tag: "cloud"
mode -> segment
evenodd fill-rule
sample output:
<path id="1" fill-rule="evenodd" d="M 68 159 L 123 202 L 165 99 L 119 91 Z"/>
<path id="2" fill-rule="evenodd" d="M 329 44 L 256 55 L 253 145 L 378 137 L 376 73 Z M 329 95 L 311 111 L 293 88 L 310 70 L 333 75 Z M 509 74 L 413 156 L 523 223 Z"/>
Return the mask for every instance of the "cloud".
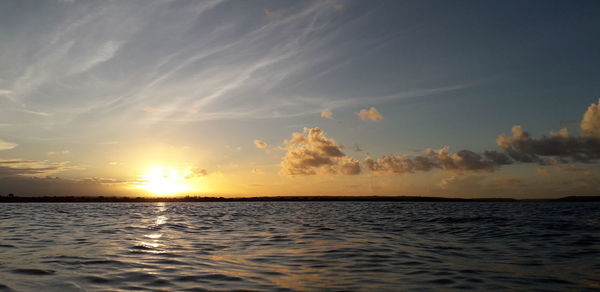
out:
<path id="1" fill-rule="evenodd" d="M 497 154 L 491 155 L 482 155 L 469 150 L 463 150 L 450 155 L 448 146 L 438 150 L 427 149 L 424 154 L 416 156 L 390 155 L 375 159 L 369 157 L 365 159 L 365 163 L 368 169 L 375 173 L 384 174 L 403 174 L 412 173 L 420 171 L 429 171 L 433 169 L 439 169 L 447 171 L 456 172 L 485 171 L 495 171 L 501 164 L 495 159 Z"/>
<path id="2" fill-rule="evenodd" d="M 193 168 L 188 169 L 186 174 L 185 179 L 189 179 L 207 176 L 209 175 L 208 171 L 205 169 L 197 167 L 193 167 Z"/>
<path id="3" fill-rule="evenodd" d="M 120 43 L 111 40 L 101 45 L 93 52 L 95 54 L 92 56 L 86 56 L 86 59 L 82 60 L 78 66 L 73 68 L 70 74 L 77 74 L 85 72 L 100 64 L 105 62 L 109 60 L 114 57 L 116 53 L 119 49 L 121 45 Z"/>
<path id="4" fill-rule="evenodd" d="M 566 129 L 562 129 L 558 131 L 552 131 L 549 136 L 544 136 L 540 138 L 533 138 L 528 132 L 524 131 L 520 125 L 517 125 L 512 127 L 512 136 L 500 135 L 497 139 L 497 145 L 500 147 L 515 161 L 529 163 L 533 162 L 541 164 L 551 164 L 555 160 L 560 163 L 573 162 L 579 162 L 588 163 L 600 158 L 600 136 L 592 136 L 592 128 L 582 129 L 582 135 L 578 136 L 570 136 Z"/>
<path id="5" fill-rule="evenodd" d="M 346 156 L 341 150 L 341 146 L 333 139 L 327 138 L 324 132 L 319 128 L 304 128 L 304 133 L 294 132 L 290 140 L 285 141 L 287 151 L 281 163 L 282 174 L 291 175 L 305 175 L 328 174 L 355 175 L 360 174 L 361 170 L 359 161 L 353 158 Z"/>
<path id="6" fill-rule="evenodd" d="M 385 101 L 436 94 L 457 88 L 434 88 L 430 89 L 390 88 L 385 95 L 377 95 L 357 84 L 345 85 L 353 94 L 341 91 L 323 95 L 322 89 L 342 66 L 356 66 L 371 58 L 369 52 L 394 43 L 395 33 L 393 29 L 365 38 L 348 33 L 344 18 L 331 16 L 344 9 L 344 5 L 325 1 L 305 2 L 279 9 L 281 5 L 227 10 L 228 17 L 212 17 L 221 15 L 226 1 L 217 0 L 187 3 L 154 2 L 143 5 L 126 2 L 113 3 L 101 2 L 61 7 L 59 15 L 49 16 L 54 12 L 41 7 L 32 14 L 43 21 L 37 34 L 27 33 L 32 27 L 13 30 L 15 42 L 3 43 L 3 51 L 18 52 L 20 48 L 29 48 L 31 58 L 5 58 L 10 72 L 0 86 L 15 92 L 15 109 L 27 106 L 29 111 L 44 114 L 43 119 L 26 122 L 41 126 L 56 122 L 53 128 L 85 131 L 88 125 L 101 125 L 101 131 L 113 131 L 111 125 L 120 119 L 130 121 L 119 128 L 124 132 L 167 120 L 181 122 L 227 119 L 257 119 L 308 116 L 324 108 L 363 107 Z M 342 45 L 348 41 L 356 41 L 360 46 L 350 48 Z M 366 10 L 360 12 L 361 17 L 375 17 Z M 181 111 L 190 107 L 195 109 L 181 115 Z M 146 115 L 139 115 L 147 104 Z"/>
<path id="7" fill-rule="evenodd" d="M 575 136 L 571 136 L 566 128 L 561 129 L 557 131 L 551 131 L 548 136 L 544 136 L 538 139 L 534 138 L 519 125 L 512 126 L 512 136 L 500 135 L 497 140 L 497 145 L 503 149 L 513 159 L 520 162 L 535 162 L 543 164 L 578 162 L 588 163 L 593 162 L 600 158 L 600 101 L 590 105 L 584 114 L 580 123 L 580 134 Z"/>
<path id="8" fill-rule="evenodd" d="M 327 109 L 323 109 L 325 110 L 322 110 L 320 115 L 322 116 L 320 117 L 331 119 L 333 118 L 333 114 L 331 110 Z"/>
<path id="9" fill-rule="evenodd" d="M 10 142 L 4 141 L 5 140 L 0 140 L 0 151 L 5 150 L 9 150 L 14 148 L 18 146 L 18 144 Z"/>
<path id="10" fill-rule="evenodd" d="M 266 148 L 267 146 L 268 148 L 268 144 L 266 142 L 259 140 L 255 139 L 253 142 L 256 147 L 262 149 Z"/>
<path id="11" fill-rule="evenodd" d="M 369 157 L 365 159 L 366 167 L 372 172 L 382 174 L 403 174 L 436 169 L 455 172 L 494 171 L 504 165 L 508 165 L 515 162 L 528 163 L 537 163 L 541 165 L 554 165 L 559 171 L 577 172 L 589 174 L 589 170 L 568 166 L 560 165 L 567 163 L 591 163 L 600 158 L 600 100 L 599 103 L 590 105 L 585 113 L 580 124 L 581 134 L 577 136 L 571 136 L 566 128 L 550 132 L 548 136 L 544 136 L 540 138 L 534 138 L 519 125 L 512 126 L 512 135 L 499 135 L 496 142 L 502 151 L 492 150 L 487 150 L 480 154 L 469 150 L 463 150 L 450 154 L 447 147 L 437 150 L 427 150 L 424 154 L 415 156 L 390 155 L 375 159 Z M 545 176 L 551 174 L 546 170 L 538 170 L 538 174 Z"/>
<path id="12" fill-rule="evenodd" d="M 357 115 L 360 119 L 365 120 L 378 121 L 383 119 L 383 117 L 374 106 L 369 109 L 361 109 L 357 114 Z"/>
<path id="13" fill-rule="evenodd" d="M 72 165 L 69 161 L 59 162 L 51 162 L 46 160 L 40 161 L 16 159 L 0 159 L 0 177 L 17 176 L 33 176 L 40 177 L 62 172 L 67 170 L 80 169 L 82 168 L 80 167 Z"/>
<path id="14" fill-rule="evenodd" d="M 346 156 L 344 156 L 337 159 L 336 164 L 327 166 L 326 169 L 329 173 L 334 174 L 353 175 L 357 175 L 361 173 L 361 169 L 359 161 L 353 158 Z"/>
<path id="15" fill-rule="evenodd" d="M 137 189 L 122 187 L 135 182 L 130 180 L 112 179 L 101 178 L 69 179 L 48 176 L 42 177 L 20 176 L 0 176 L 0 188 L 5 194 L 12 193 L 19 195 L 38 195 L 61 196 L 73 195 L 77 196 L 96 195 L 112 196 L 119 195 L 136 195 Z"/>
<path id="16" fill-rule="evenodd" d="M 581 131 L 581 135 L 587 137 L 593 137 L 600 138 L 600 101 L 596 104 L 591 104 L 588 108 L 583 117 L 580 124 Z"/>

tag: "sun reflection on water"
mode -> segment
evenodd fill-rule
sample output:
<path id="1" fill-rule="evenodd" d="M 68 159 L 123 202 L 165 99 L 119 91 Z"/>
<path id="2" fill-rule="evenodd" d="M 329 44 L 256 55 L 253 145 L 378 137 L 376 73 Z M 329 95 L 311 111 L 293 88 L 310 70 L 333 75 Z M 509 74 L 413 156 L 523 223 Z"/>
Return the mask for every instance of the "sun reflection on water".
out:
<path id="1" fill-rule="evenodd" d="M 162 234 L 160 233 L 153 233 L 155 234 L 150 234 L 144 235 L 144 237 L 152 239 L 158 239 L 162 237 Z"/>
<path id="2" fill-rule="evenodd" d="M 146 252 L 151 253 L 160 253 L 164 252 L 158 248 L 165 246 L 164 240 L 162 239 L 163 233 L 156 231 L 162 228 L 162 226 L 168 221 L 168 217 L 162 214 L 167 210 L 166 205 L 163 201 L 156 203 L 156 208 L 154 214 L 159 215 L 153 219 L 151 225 L 147 227 L 153 230 L 153 233 L 143 234 L 141 239 L 137 240 L 135 246 L 147 250 Z"/>

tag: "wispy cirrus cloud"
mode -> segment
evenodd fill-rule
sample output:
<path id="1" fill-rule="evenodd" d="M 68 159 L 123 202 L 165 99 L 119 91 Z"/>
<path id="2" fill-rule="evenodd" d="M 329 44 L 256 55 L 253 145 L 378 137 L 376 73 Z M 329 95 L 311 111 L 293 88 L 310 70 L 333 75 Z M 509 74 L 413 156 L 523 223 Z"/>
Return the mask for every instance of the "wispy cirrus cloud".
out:
<path id="1" fill-rule="evenodd" d="M 53 128 L 74 130 L 93 124 L 109 124 L 119 120 L 127 120 L 129 128 L 166 121 L 191 122 L 221 119 L 255 119 L 293 117 L 315 113 L 324 108 L 333 109 L 443 92 L 453 88 L 409 89 L 392 93 L 349 96 L 336 93 L 325 94 L 312 84 L 321 80 L 308 77 L 335 75 L 331 69 L 350 60 L 364 58 L 366 53 L 397 37 L 391 33 L 365 39 L 357 44 L 361 50 L 344 52 L 345 56 L 335 56 L 330 53 L 342 40 L 354 36 L 340 31 L 340 25 L 355 26 L 369 16 L 367 11 L 354 11 L 353 19 L 344 16 L 350 10 L 345 4 L 326 2 L 306 2 L 284 7 L 272 3 L 262 6 L 251 4 L 241 13 L 226 9 L 228 2 L 217 0 L 191 3 L 150 1 L 142 6 L 132 2 L 92 2 L 61 5 L 63 13 L 51 18 L 33 34 L 13 33 L 17 42 L 0 44 L 0 50 L 7 52 L 17 52 L 23 47 L 31 58 L 3 54 L 0 61 L 6 67 L 15 68 L 2 85 L 16 101 L 5 109 L 41 113 L 33 124 Z M 142 109 L 154 109 L 151 115 L 138 115 Z M 39 10 L 51 9 L 54 4 L 46 3 Z M 24 21 L 25 26 L 34 25 Z"/>

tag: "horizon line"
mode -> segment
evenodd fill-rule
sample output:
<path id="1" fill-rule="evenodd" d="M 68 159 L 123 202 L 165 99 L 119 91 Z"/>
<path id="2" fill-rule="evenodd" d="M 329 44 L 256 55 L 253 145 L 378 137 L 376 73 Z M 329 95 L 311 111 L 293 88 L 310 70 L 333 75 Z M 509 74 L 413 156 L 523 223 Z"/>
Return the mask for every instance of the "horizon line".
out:
<path id="1" fill-rule="evenodd" d="M 19 196 L 11 194 L 5 196 L 0 195 L 0 203 L 43 202 L 153 202 L 257 202 L 280 201 L 347 201 L 414 202 L 600 202 L 600 196 L 577 196 L 577 195 L 554 198 L 521 199 L 497 197 L 483 198 L 479 197 L 471 198 L 442 197 L 432 196 L 379 196 L 375 195 L 363 196 L 262 196 L 236 197 L 210 196 L 165 196 L 161 197 L 145 196 L 55 196 L 48 195 L 38 196 Z"/>

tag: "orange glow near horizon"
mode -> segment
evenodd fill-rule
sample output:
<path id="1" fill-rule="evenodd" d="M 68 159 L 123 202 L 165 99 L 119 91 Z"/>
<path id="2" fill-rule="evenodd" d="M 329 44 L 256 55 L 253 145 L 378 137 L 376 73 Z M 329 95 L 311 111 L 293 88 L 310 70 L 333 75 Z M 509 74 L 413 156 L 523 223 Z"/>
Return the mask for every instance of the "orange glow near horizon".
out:
<path id="1" fill-rule="evenodd" d="M 155 166 L 148 169 L 144 174 L 140 175 L 141 181 L 136 187 L 150 192 L 156 195 L 167 195 L 176 194 L 189 191 L 193 189 L 187 181 L 183 172 L 176 169 L 161 167 L 163 166 Z"/>

